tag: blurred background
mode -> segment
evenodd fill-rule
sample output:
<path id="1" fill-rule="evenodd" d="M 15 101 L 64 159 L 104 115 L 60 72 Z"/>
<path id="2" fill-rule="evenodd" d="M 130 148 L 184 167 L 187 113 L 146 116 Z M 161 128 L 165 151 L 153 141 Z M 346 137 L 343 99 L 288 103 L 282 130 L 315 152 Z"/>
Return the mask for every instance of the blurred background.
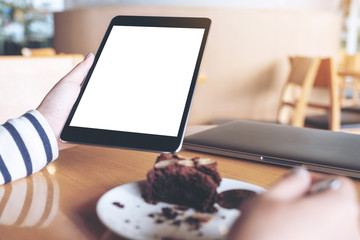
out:
<path id="1" fill-rule="evenodd" d="M 341 14 L 344 19 L 341 40 L 341 44 L 345 47 L 348 43 L 348 51 L 356 51 L 359 45 L 360 7 L 359 0 L 318 0 L 314 1 L 308 0 L 225 0 L 221 1 L 217 0 L 200 0 L 190 1 L 176 0 L 172 1 L 158 0 L 141 1 L 125 0 L 0 0 L 0 55 L 21 55 L 21 47 L 38 48 L 53 47 L 54 25 L 54 13 L 74 9 L 119 6 L 154 6 L 211 7 L 227 7 L 269 9 L 306 10 L 329 11 L 335 12 Z"/>
<path id="2" fill-rule="evenodd" d="M 35 48 L 48 47 L 52 47 L 52 41 L 54 33 L 54 25 L 53 12 L 64 10 L 64 4 L 63 0 L 0 0 L 0 55 L 20 55 L 23 47 Z"/>
<path id="3" fill-rule="evenodd" d="M 96 53 L 106 28 L 113 17 L 117 15 L 132 15 L 209 17 L 212 23 L 189 119 L 190 125 L 219 124 L 234 119 L 245 119 L 262 121 L 279 122 L 279 113 L 285 86 L 291 79 L 292 73 L 296 73 L 297 79 L 305 80 L 311 69 L 311 64 L 315 64 L 311 87 L 315 86 L 319 76 L 326 80 L 324 91 L 318 92 L 311 90 L 316 99 L 328 102 L 332 110 L 323 107 L 322 116 L 328 123 L 320 128 L 338 130 L 344 122 L 342 111 L 350 105 L 352 113 L 351 117 L 360 129 L 360 35 L 360 0 L 171 0 L 0 0 L 0 113 L 0 122 L 23 113 L 27 109 L 36 107 L 47 92 L 58 80 L 89 52 Z M 303 104 L 300 108 L 296 96 L 304 96 L 292 92 L 290 96 L 295 97 L 293 103 L 285 105 L 295 107 L 287 115 L 284 123 L 299 126 L 305 126 L 305 109 L 309 109 L 308 99 L 302 98 Z M 289 60 L 296 56 L 306 58 L 307 62 L 296 66 Z M 318 68 L 318 59 L 324 67 Z M 303 75 L 299 77 L 299 69 L 303 70 Z M 301 118 L 296 112 L 302 110 Z"/>

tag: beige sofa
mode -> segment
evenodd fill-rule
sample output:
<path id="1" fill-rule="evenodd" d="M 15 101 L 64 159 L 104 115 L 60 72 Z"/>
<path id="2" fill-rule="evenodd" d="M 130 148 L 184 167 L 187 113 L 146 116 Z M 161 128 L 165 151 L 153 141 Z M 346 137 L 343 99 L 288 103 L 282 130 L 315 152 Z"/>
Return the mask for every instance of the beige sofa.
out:
<path id="1" fill-rule="evenodd" d="M 174 16 L 195 16 L 208 17 L 212 19 L 212 25 L 202 65 L 201 74 L 205 80 L 198 84 L 194 99 L 189 122 L 191 124 L 205 124 L 219 118 L 231 118 L 271 120 L 275 119 L 281 89 L 286 80 L 289 68 L 287 60 L 288 55 L 325 56 L 336 57 L 338 52 L 341 27 L 341 17 L 333 13 L 327 12 L 274 10 L 256 10 L 236 8 L 195 8 L 173 7 L 118 7 L 94 8 L 71 10 L 55 14 L 55 34 L 54 43 L 57 51 L 66 53 L 77 52 L 84 54 L 96 51 L 111 18 L 116 15 L 151 15 Z"/>

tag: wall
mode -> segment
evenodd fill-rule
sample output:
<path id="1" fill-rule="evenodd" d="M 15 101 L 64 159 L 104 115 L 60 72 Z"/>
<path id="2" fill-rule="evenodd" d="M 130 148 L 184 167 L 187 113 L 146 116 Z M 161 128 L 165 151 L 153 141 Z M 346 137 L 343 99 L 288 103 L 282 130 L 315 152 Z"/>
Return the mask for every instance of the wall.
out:
<path id="1" fill-rule="evenodd" d="M 77 55 L 38 56 L 34 57 L 10 56 L 0 56 L 0 124 L 2 124 L 11 118 L 17 118 L 31 109 L 36 109 L 46 95 L 59 80 L 66 74 L 77 64 L 82 60 L 84 56 L 75 54 Z"/>
<path id="2" fill-rule="evenodd" d="M 201 124 L 208 123 L 218 118 L 234 118 L 268 120 L 275 120 L 280 91 L 288 72 L 287 56 L 292 55 L 323 56 L 336 57 L 340 39 L 341 19 L 336 13 L 312 11 L 257 10 L 234 8 L 157 7 L 108 7 L 106 8 L 92 8 L 71 10 L 55 14 L 55 35 L 54 42 L 56 50 L 60 52 L 85 54 L 96 51 L 111 18 L 116 15 L 153 15 L 176 16 L 204 16 L 212 19 L 212 25 L 202 65 L 201 74 L 206 76 L 206 80 L 198 85 L 195 94 L 189 124 Z"/>

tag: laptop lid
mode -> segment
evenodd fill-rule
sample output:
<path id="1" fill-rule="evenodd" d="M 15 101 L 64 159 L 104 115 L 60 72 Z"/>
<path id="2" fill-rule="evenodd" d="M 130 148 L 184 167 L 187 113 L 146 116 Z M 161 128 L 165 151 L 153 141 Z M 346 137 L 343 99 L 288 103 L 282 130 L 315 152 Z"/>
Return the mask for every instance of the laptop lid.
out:
<path id="1" fill-rule="evenodd" d="M 268 123 L 236 120 L 202 132 L 185 137 L 183 146 L 183 150 L 190 150 L 216 154 L 249 160 L 285 166 L 298 166 L 303 165 L 311 170 L 343 175 L 351 177 L 360 177 L 360 135 L 306 128 L 301 128 L 283 125 Z"/>

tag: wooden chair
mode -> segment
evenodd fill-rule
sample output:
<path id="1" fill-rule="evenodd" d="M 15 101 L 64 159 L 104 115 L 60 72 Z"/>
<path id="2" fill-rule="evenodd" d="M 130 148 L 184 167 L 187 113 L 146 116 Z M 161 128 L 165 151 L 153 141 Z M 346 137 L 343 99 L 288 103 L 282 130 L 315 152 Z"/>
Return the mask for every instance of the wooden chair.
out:
<path id="1" fill-rule="evenodd" d="M 360 105 L 360 100 L 359 96 L 360 92 L 360 52 L 355 53 L 354 55 L 350 55 L 345 52 L 345 50 L 341 50 L 339 56 L 338 73 L 341 80 L 342 88 L 342 99 L 344 104 L 349 106 L 356 105 Z"/>
<path id="2" fill-rule="evenodd" d="M 28 110 L 36 108 L 52 87 L 78 63 L 83 59 L 83 55 L 77 54 L 62 54 L 62 55 L 39 57 L 3 56 L 0 57 L 0 125 L 10 118 L 18 117 L 23 114 Z"/>
<path id="3" fill-rule="evenodd" d="M 277 116 L 278 122 L 290 124 L 293 126 L 304 127 L 306 122 L 308 109 L 318 109 L 322 112 L 327 112 L 328 129 L 335 131 L 339 130 L 340 126 L 340 108 L 339 87 L 335 70 L 333 66 L 333 62 L 331 58 L 319 58 L 301 57 L 289 57 L 290 65 L 290 72 L 286 83 L 283 88 L 280 99 L 280 103 Z M 328 98 L 326 104 L 322 101 L 318 101 L 311 96 L 314 89 L 325 91 Z M 284 114 L 285 109 L 289 110 Z"/>
<path id="4" fill-rule="evenodd" d="M 355 53 L 354 55 L 350 55 L 346 53 L 344 49 L 342 49 L 339 54 L 338 73 L 341 80 L 342 88 L 342 99 L 344 104 L 350 106 L 355 106 L 360 104 L 360 96 L 359 98 L 360 90 L 360 52 Z"/>

